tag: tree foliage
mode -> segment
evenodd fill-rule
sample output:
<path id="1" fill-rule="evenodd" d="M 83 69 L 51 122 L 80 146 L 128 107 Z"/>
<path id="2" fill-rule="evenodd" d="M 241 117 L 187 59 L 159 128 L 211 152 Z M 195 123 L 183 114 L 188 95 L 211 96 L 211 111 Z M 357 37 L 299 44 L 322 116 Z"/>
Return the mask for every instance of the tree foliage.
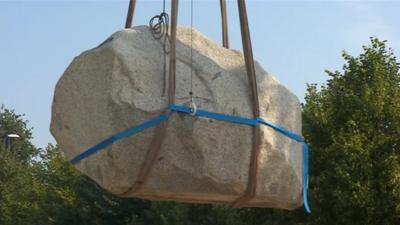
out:
<path id="1" fill-rule="evenodd" d="M 140 200 L 118 198 L 100 188 L 97 184 L 73 168 L 69 162 L 65 160 L 59 148 L 56 146 L 49 145 L 45 150 L 41 152 L 41 160 L 35 164 L 33 170 L 35 179 L 42 185 L 42 199 L 46 200 L 40 205 L 46 216 L 40 224 L 117 224 L 126 224 L 144 209 L 148 207 L 146 203 Z"/>
<path id="2" fill-rule="evenodd" d="M 22 119 L 23 115 L 17 115 L 14 111 L 3 108 L 0 112 L 0 133 L 5 134 L 15 133 L 21 136 L 10 145 L 5 142 L 0 142 L 0 163 L 1 167 L 0 174 L 0 225 L 32 225 L 37 224 L 44 225 L 81 224 L 79 225 L 92 224 L 100 225 L 105 224 L 128 224 L 140 216 L 142 211 L 149 207 L 149 203 L 141 200 L 118 198 L 100 188 L 97 184 L 79 172 L 65 160 L 58 146 L 49 145 L 44 149 L 37 149 L 30 142 L 32 137 L 31 128 L 27 128 L 27 122 Z"/>
<path id="3" fill-rule="evenodd" d="M 36 219 L 38 209 L 39 210 L 36 199 L 37 196 L 35 188 L 36 184 L 32 177 L 28 168 L 31 161 L 37 150 L 31 143 L 32 135 L 31 130 L 27 126 L 27 121 L 23 120 L 23 116 L 15 114 L 14 111 L 6 109 L 1 105 L 0 110 L 0 177 L 0 224 L 8 225 L 9 224 L 33 224 Z M 17 134 L 21 137 L 13 141 L 10 147 L 10 140 L 7 139 L 7 134 Z"/>
<path id="4" fill-rule="evenodd" d="M 6 109 L 3 105 L 0 108 L 0 133 L 1 143 L 3 146 L 3 148 L 7 148 L 7 150 L 14 152 L 15 157 L 21 162 L 27 163 L 31 160 L 36 153 L 37 149 L 35 147 L 31 142 L 32 138 L 32 128 L 28 128 L 27 125 L 28 121 L 23 119 L 23 115 L 16 114 L 13 110 Z M 17 138 L 7 139 L 8 134 L 17 134 L 21 137 Z M 8 145 L 12 142 L 12 145 Z"/>
<path id="5" fill-rule="evenodd" d="M 363 47 L 363 53 L 356 58 L 344 52 L 343 56 L 346 61 L 342 71 L 327 72 L 330 77 L 326 86 L 322 86 L 318 91 L 316 85 L 309 85 L 303 112 L 304 126 L 304 132 L 311 148 L 311 193 L 314 212 L 313 218 L 313 224 L 400 224 L 400 80 L 399 67 L 392 50 L 387 48 L 384 43 L 375 38 L 371 38 L 371 45 Z"/>

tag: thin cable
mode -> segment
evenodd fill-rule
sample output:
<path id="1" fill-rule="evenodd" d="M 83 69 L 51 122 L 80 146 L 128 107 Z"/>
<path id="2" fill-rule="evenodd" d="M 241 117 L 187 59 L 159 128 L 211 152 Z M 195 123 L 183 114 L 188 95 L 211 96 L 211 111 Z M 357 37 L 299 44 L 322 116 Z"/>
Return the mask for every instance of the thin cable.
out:
<path id="1" fill-rule="evenodd" d="M 169 52 L 169 44 L 168 46 L 166 45 L 170 43 L 169 30 L 169 16 L 165 11 L 166 0 L 163 0 L 163 12 L 151 18 L 149 22 L 149 26 L 152 33 L 152 36 L 157 40 L 163 39 L 163 43 L 162 43 L 164 55 L 163 61 L 163 68 L 164 84 L 162 94 L 163 92 L 163 96 L 165 96 L 167 88 L 166 89 L 167 81 L 167 56 L 166 56 Z"/>
<path id="2" fill-rule="evenodd" d="M 163 0 L 163 12 L 165 12 L 165 4 L 166 6 L 165 0 Z"/>
<path id="3" fill-rule="evenodd" d="M 190 93 L 191 100 L 193 103 L 193 0 L 191 0 L 191 24 L 190 35 L 191 39 L 190 44 L 190 90 L 189 95 Z"/>

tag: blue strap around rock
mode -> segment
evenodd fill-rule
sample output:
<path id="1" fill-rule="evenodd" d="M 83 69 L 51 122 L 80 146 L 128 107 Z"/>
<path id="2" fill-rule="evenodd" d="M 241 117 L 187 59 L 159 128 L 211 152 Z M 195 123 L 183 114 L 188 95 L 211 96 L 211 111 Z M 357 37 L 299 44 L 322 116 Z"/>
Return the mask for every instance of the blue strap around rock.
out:
<path id="1" fill-rule="evenodd" d="M 129 128 L 121 132 L 117 133 L 97 144 L 78 155 L 71 160 L 69 161 L 73 164 L 75 164 L 84 159 L 90 156 L 112 144 L 115 142 L 125 138 L 129 137 L 138 133 L 146 129 L 157 125 L 164 121 L 166 121 L 170 118 L 168 114 L 163 114 L 161 115 L 153 118 L 149 120 L 134 127 Z"/>
<path id="2" fill-rule="evenodd" d="M 241 124 L 254 126 L 258 123 L 256 120 L 238 116 L 222 114 L 220 113 L 216 113 L 203 110 L 196 110 L 195 114 L 194 115 L 196 116 L 209 118 L 228 122 Z M 180 113 L 184 113 L 193 114 L 192 109 L 186 106 L 173 104 L 170 104 L 169 107 L 170 110 L 175 111 Z"/>
<path id="3" fill-rule="evenodd" d="M 203 110 L 197 110 L 194 115 L 196 116 L 203 117 L 235 123 L 239 124 L 243 124 L 247 125 L 254 126 L 258 124 L 262 124 L 267 126 L 292 139 L 302 144 L 303 148 L 303 199 L 304 207 L 307 213 L 311 213 L 311 211 L 308 202 L 308 157 L 309 153 L 308 146 L 305 142 L 303 137 L 278 125 L 271 122 L 266 121 L 261 118 L 251 119 L 244 117 L 224 114 L 205 111 Z M 176 112 L 192 114 L 193 112 L 191 108 L 182 105 L 170 104 L 169 109 Z"/>
<path id="4" fill-rule="evenodd" d="M 265 120 L 261 118 L 257 118 L 257 121 L 262 124 L 266 125 L 272 128 L 282 134 L 302 144 L 303 148 L 303 198 L 304 206 L 305 210 L 309 213 L 311 213 L 311 211 L 308 202 L 308 164 L 309 152 L 308 145 L 305 143 L 304 138 L 282 127 L 271 122 L 265 121 Z"/>
<path id="5" fill-rule="evenodd" d="M 251 119 L 244 117 L 232 115 L 229 115 L 201 110 L 197 110 L 194 112 L 188 106 L 172 104 L 167 107 L 172 111 L 180 113 L 193 114 L 191 115 L 202 117 L 234 123 L 252 126 L 259 124 L 265 125 L 290 138 L 302 144 L 303 146 L 303 201 L 305 210 L 309 213 L 311 212 L 308 202 L 308 159 L 309 153 L 308 146 L 301 136 L 286 129 L 276 124 L 266 121 L 261 118 Z M 110 137 L 90 148 L 75 157 L 71 160 L 71 164 L 75 164 L 112 144 L 117 141 L 134 135 L 146 129 L 157 125 L 169 119 L 169 114 L 163 114 L 131 128 L 129 128 Z"/>
<path id="6" fill-rule="evenodd" d="M 309 150 L 308 146 L 305 142 L 301 143 L 303 144 L 303 201 L 305 210 L 310 214 L 311 212 L 311 210 L 308 203 L 308 185 L 309 181 L 308 177 L 309 157 Z"/>

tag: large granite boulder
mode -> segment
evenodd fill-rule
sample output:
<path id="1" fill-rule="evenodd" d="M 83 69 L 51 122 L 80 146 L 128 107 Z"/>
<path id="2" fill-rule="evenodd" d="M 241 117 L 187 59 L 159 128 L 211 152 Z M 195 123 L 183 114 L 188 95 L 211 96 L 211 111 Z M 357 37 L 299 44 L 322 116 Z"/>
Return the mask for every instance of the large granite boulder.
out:
<path id="1" fill-rule="evenodd" d="M 147 181 L 139 193 L 135 193 L 131 191 L 157 128 L 150 128 L 136 135 L 117 142 L 78 163 L 77 168 L 104 188 L 117 195 L 128 197 L 206 203 L 230 203 L 242 195 L 246 188 L 252 144 L 252 127 L 209 119 L 174 113 L 168 122 L 167 134 L 162 144 L 161 150 Z M 163 71 L 164 62 L 162 40 L 155 40 L 147 26 L 139 26 L 134 28 L 118 31 L 99 46 L 83 53 L 74 59 L 56 85 L 52 111 L 51 132 L 69 159 L 110 136 L 127 128 L 134 126 L 162 113 L 167 106 L 166 81 Z M 196 31 L 193 31 L 193 90 L 197 107 L 214 112 L 252 117 L 252 108 L 243 55 L 241 52 L 223 48 Z M 302 152 L 301 145 L 266 126 L 262 126 L 262 140 L 256 196 L 245 205 L 251 207 L 272 207 L 293 209 L 302 205 Z M 256 63 L 256 70 L 261 113 L 262 118 L 285 127 L 294 132 L 301 134 L 301 111 L 299 102 L 295 95 L 283 86 Z M 188 101 L 190 88 L 190 45 L 190 28 L 177 28 L 177 56 L 176 95 L 178 103 Z"/>

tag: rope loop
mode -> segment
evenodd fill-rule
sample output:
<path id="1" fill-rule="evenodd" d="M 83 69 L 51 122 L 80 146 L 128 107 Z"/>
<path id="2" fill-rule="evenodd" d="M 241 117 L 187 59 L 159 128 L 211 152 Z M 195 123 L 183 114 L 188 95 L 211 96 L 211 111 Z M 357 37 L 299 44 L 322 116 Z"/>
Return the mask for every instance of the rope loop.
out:
<path id="1" fill-rule="evenodd" d="M 169 32 L 169 17 L 168 13 L 164 12 L 161 13 L 151 18 L 149 22 L 149 26 L 151 31 L 154 38 L 154 39 L 159 40 L 163 38 L 164 38 L 164 52 L 167 53 L 169 52 L 169 49 L 166 47 L 170 40 L 168 32 Z"/>

